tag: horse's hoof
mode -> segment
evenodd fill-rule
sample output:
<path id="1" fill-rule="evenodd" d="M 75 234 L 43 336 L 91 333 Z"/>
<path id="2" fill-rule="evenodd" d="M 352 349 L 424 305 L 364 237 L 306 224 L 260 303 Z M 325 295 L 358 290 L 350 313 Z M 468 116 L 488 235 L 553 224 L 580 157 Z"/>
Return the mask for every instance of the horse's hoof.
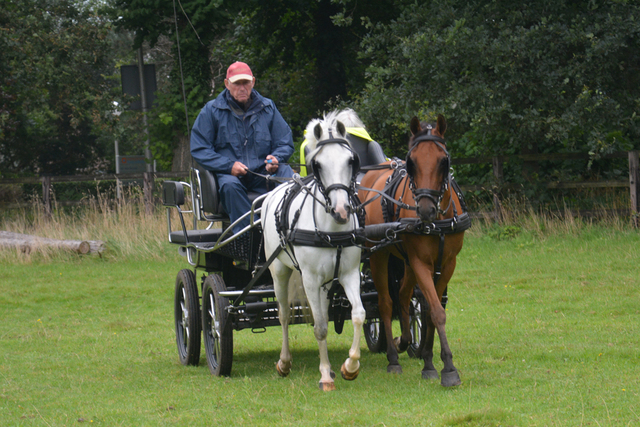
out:
<path id="1" fill-rule="evenodd" d="M 327 391 L 333 391 L 336 389 L 335 384 L 334 382 L 319 382 L 319 389 L 326 392 Z"/>
<path id="2" fill-rule="evenodd" d="M 388 373 L 397 374 L 402 374 L 402 367 L 399 365 L 388 365 L 387 370 Z"/>
<path id="3" fill-rule="evenodd" d="M 394 344 L 396 349 L 398 353 L 404 353 L 407 349 L 409 345 L 408 341 L 403 343 L 401 337 L 396 337 L 394 340 Z"/>
<path id="4" fill-rule="evenodd" d="M 435 380 L 439 379 L 439 377 L 438 372 L 434 369 L 432 370 L 422 370 L 422 378 L 426 380 Z"/>
<path id="5" fill-rule="evenodd" d="M 461 380 L 457 371 L 458 370 L 447 372 L 443 371 L 441 371 L 441 385 L 445 387 L 449 387 L 456 386 L 461 384 Z"/>
<path id="6" fill-rule="evenodd" d="M 358 376 L 359 372 L 359 369 L 352 373 L 348 372 L 344 364 L 343 364 L 341 368 L 341 372 L 342 378 L 346 380 L 351 381 L 355 380 Z"/>
<path id="7" fill-rule="evenodd" d="M 284 363 L 280 360 L 276 363 L 276 367 L 278 374 L 282 377 L 286 377 L 290 373 L 291 367 L 291 362 L 285 363 Z"/>

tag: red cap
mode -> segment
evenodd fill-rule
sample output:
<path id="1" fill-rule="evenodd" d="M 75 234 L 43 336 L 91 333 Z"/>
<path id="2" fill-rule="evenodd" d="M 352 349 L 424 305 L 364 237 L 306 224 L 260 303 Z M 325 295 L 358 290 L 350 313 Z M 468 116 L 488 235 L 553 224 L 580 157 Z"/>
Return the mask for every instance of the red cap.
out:
<path id="1" fill-rule="evenodd" d="M 232 83 L 241 80 L 253 80 L 253 75 L 251 70 L 247 64 L 243 62 L 236 62 L 230 65 L 228 69 L 226 78 Z"/>

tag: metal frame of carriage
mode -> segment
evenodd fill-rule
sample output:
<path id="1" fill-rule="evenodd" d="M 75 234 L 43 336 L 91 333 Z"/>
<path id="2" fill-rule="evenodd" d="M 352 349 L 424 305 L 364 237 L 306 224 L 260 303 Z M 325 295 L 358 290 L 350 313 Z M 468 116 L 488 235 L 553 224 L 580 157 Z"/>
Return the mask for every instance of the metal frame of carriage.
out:
<path id="1" fill-rule="evenodd" d="M 168 237 L 171 244 L 179 245 L 179 253 L 186 257 L 191 269 L 180 269 L 176 279 L 174 303 L 176 338 L 180 362 L 185 365 L 198 365 L 203 337 L 207 363 L 212 374 L 227 376 L 231 374 L 233 355 L 233 331 L 248 329 L 255 333 L 264 332 L 267 327 L 280 325 L 274 288 L 262 248 L 262 230 L 259 217 L 261 202 L 267 195 L 248 194 L 253 206 L 237 223 L 248 216 L 250 224 L 237 234 L 231 232 L 232 226 L 219 201 L 215 174 L 195 166 L 190 172 L 190 182 L 164 181 L 163 186 L 163 203 L 167 208 Z M 361 281 L 361 298 L 366 311 L 364 334 L 369 350 L 373 352 L 382 352 L 386 350 L 384 331 L 380 328 L 377 291 L 368 273 L 368 254 L 363 250 Z M 420 330 L 426 322 L 425 300 L 416 287 L 411 307 L 411 327 L 413 339 L 408 351 L 410 357 L 420 357 Z M 336 332 L 341 333 L 345 320 L 350 319 L 350 305 L 340 286 L 335 293 L 329 293 L 330 303 L 329 320 L 333 321 Z M 361 158 L 361 166 L 377 165 L 383 153 L 377 141 L 363 142 L 355 138 L 351 142 Z M 400 282 L 404 273 L 403 261 L 390 257 L 389 280 Z M 308 308 L 300 305 L 294 308 L 291 324 L 309 323 Z M 171 209 L 177 209 L 180 227 L 172 226 Z M 193 215 L 193 229 L 187 229 L 184 214 Z M 188 193 L 192 208 L 184 210 Z M 198 229 L 198 224 L 203 221 L 209 224 L 206 229 Z M 388 226 L 389 230 L 400 227 L 395 223 Z M 446 305 L 446 295 L 441 302 Z"/>

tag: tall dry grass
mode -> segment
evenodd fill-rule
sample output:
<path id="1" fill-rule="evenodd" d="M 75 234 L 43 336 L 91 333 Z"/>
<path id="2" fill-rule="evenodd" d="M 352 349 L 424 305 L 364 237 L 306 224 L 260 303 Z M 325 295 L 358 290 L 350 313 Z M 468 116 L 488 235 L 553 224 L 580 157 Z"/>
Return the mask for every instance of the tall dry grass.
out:
<path id="1" fill-rule="evenodd" d="M 556 201 L 554 208 L 542 209 L 535 209 L 525 199 L 507 199 L 501 204 L 499 212 L 499 221 L 496 220 L 495 212 L 483 212 L 469 232 L 473 234 L 494 234 L 503 232 L 507 235 L 518 233 L 527 233 L 541 240 L 553 235 L 573 235 L 596 228 L 613 231 L 622 231 L 631 229 L 634 225 L 631 217 L 625 213 L 628 209 L 628 201 L 616 199 L 608 200 L 606 206 L 600 205 L 589 211 L 578 211 L 569 207 L 562 201 Z"/>
<path id="2" fill-rule="evenodd" d="M 100 240 L 105 242 L 106 250 L 100 256 L 112 259 L 133 257 L 143 259 L 163 259 L 176 254 L 168 243 L 166 209 L 158 204 L 152 214 L 145 213 L 144 196 L 139 188 L 124 189 L 124 197 L 116 199 L 113 194 L 100 193 L 96 196 L 85 197 L 83 206 L 72 208 L 63 208 L 54 203 L 52 216 L 46 217 L 42 201 L 34 200 L 29 208 L 7 213 L 0 217 L 0 230 L 27 234 L 56 239 L 85 240 Z M 591 216 L 579 216 L 561 201 L 557 202 L 553 210 L 542 211 L 533 209 L 526 200 L 509 199 L 502 203 L 499 223 L 492 212 L 485 212 L 475 219 L 472 228 L 466 232 L 472 236 L 487 235 L 505 239 L 524 232 L 542 241 L 550 235 L 576 234 L 596 227 L 613 231 L 629 230 L 633 226 L 630 217 L 619 214 L 629 203 L 625 200 L 609 200 L 606 205 L 591 211 Z M 0 249 L 0 262 L 30 263 L 36 260 L 48 261 L 77 255 L 61 253 L 57 250 L 43 248 L 37 252 L 25 253 L 16 249 Z M 175 209 L 171 209 L 173 229 L 179 228 L 179 220 Z M 191 227 L 192 217 L 186 214 L 185 220 L 187 227 Z M 207 224 L 201 224 L 197 228 L 204 228 Z"/>
<path id="3" fill-rule="evenodd" d="M 82 205 L 72 208 L 63 208 L 54 202 L 52 215 L 47 217 L 42 201 L 34 200 L 29 208 L 4 214 L 0 221 L 0 230 L 26 234 L 55 239 L 82 240 L 99 240 L 104 242 L 106 249 L 100 256 L 110 258 L 128 257 L 149 258 L 163 258 L 167 251 L 167 226 L 166 211 L 164 207 L 158 205 L 152 214 L 145 213 L 144 196 L 140 190 L 134 188 L 125 191 L 122 199 L 116 199 L 108 194 L 100 194 L 96 197 L 90 196 L 85 198 Z M 45 261 L 73 255 L 66 254 L 44 247 L 33 253 L 29 253 L 16 249 L 8 249 L 0 250 L 0 261 L 29 263 L 37 259 Z"/>

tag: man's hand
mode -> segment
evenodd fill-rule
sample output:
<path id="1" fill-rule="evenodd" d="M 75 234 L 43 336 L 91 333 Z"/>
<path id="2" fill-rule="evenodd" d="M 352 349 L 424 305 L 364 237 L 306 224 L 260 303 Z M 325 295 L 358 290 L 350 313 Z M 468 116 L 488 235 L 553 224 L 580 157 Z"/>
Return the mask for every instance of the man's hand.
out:
<path id="1" fill-rule="evenodd" d="M 236 176 L 243 176 L 247 174 L 247 170 L 248 168 L 242 163 L 237 161 L 232 165 L 231 175 Z"/>
<path id="2" fill-rule="evenodd" d="M 278 164 L 278 160 L 276 157 L 272 155 L 268 155 L 266 158 L 265 162 L 266 166 L 266 171 L 271 174 L 273 174 L 277 172 L 279 166 Z"/>

